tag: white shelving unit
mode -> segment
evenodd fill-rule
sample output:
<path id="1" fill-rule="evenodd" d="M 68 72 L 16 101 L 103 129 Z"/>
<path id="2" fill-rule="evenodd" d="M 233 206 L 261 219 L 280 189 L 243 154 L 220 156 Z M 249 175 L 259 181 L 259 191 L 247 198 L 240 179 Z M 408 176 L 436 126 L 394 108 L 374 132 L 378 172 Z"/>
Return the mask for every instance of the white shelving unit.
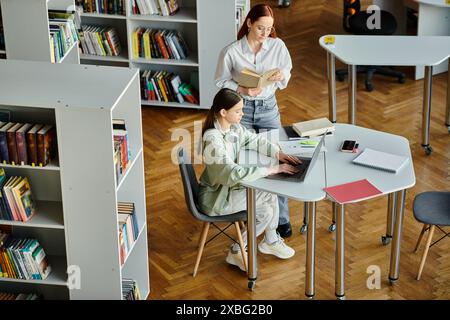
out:
<path id="1" fill-rule="evenodd" d="M 48 10 L 53 10 L 74 11 L 74 0 L 0 0 L 0 4 L 2 13 L 5 41 L 5 52 L 8 59 L 40 61 L 51 62 L 50 36 Z M 78 47 L 75 43 L 67 52 L 60 62 L 61 63 L 79 64 L 80 60 Z"/>
<path id="2" fill-rule="evenodd" d="M 139 79 L 138 69 L 22 61 L 0 60 L 0 107 L 11 111 L 11 121 L 55 124 L 57 130 L 58 152 L 59 161 L 48 167 L 15 166 L 1 165 L 8 175 L 23 175 L 29 178 L 34 198 L 37 202 L 38 213 L 28 222 L 16 222 L 0 220 L 0 225 L 11 227 L 14 236 L 37 238 L 46 251 L 53 271 L 47 280 L 23 280 L 0 278 L 0 291 L 19 292 L 37 292 L 49 299 L 122 299 L 122 278 L 136 279 L 143 298 L 147 297 L 150 290 L 149 277 L 145 190 Z M 117 201 L 134 202 L 140 232 L 126 258 L 125 263 L 121 266 L 117 210 Z M 127 127 L 131 158 L 126 171 L 117 182 L 114 161 L 112 119 L 124 119 Z M 68 266 L 79 266 L 80 288 L 70 288 L 71 280 L 66 273 Z"/>
<path id="3" fill-rule="evenodd" d="M 126 12 L 125 16 L 89 13 L 85 13 L 81 15 L 82 24 L 106 26 L 112 26 L 117 29 L 122 46 L 125 52 L 118 57 L 107 57 L 87 55 L 81 55 L 81 63 L 88 64 L 133 67 L 143 70 L 165 70 L 179 74 L 183 82 L 191 83 L 194 87 L 198 88 L 200 104 L 196 105 L 187 103 L 148 101 L 143 100 L 141 104 L 162 107 L 169 107 L 209 109 L 215 94 L 218 90 L 214 84 L 214 76 L 219 53 L 222 48 L 236 40 L 236 8 L 239 3 L 244 3 L 247 11 L 250 7 L 250 0 L 178 0 L 181 9 L 173 16 L 147 15 L 133 15 L 130 0 L 125 0 Z M 184 60 L 149 59 L 133 59 L 132 52 L 132 32 L 138 27 L 179 30 L 189 46 L 190 54 L 188 58 Z M 191 82 L 192 73 L 197 73 L 196 79 Z"/>

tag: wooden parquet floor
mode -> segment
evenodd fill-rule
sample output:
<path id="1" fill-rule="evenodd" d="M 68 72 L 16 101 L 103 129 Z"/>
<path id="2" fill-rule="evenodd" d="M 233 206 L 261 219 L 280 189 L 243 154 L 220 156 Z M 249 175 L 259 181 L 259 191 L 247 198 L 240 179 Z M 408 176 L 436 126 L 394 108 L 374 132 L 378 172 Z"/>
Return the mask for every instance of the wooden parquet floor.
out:
<path id="1" fill-rule="evenodd" d="M 346 215 L 346 299 L 450 299 L 450 239 L 445 239 L 431 248 L 421 280 L 415 280 L 424 244 L 416 255 L 412 252 L 422 226 L 412 215 L 412 204 L 415 194 L 430 190 L 450 190 L 450 136 L 443 123 L 445 113 L 447 74 L 436 75 L 433 80 L 433 101 L 431 121 L 431 139 L 434 153 L 426 157 L 421 146 L 421 116 L 423 81 L 413 81 L 413 68 L 403 68 L 407 76 L 406 84 L 399 84 L 393 79 L 376 76 L 374 82 L 375 90 L 369 93 L 364 90 L 362 78 L 359 79 L 357 125 L 405 136 L 410 141 L 416 177 L 416 185 L 408 191 L 401 249 L 400 278 L 396 285 L 390 286 L 387 281 L 389 268 L 390 246 L 381 246 L 380 236 L 385 233 L 387 196 L 349 206 Z M 286 261 L 258 254 L 259 271 L 256 291 L 248 292 L 246 275 L 237 268 L 229 265 L 225 261 L 229 240 L 222 236 L 206 246 L 197 277 L 193 279 L 192 274 L 202 224 L 191 217 L 186 207 L 178 166 L 171 162 L 171 151 L 178 141 L 171 141 L 172 134 L 178 127 L 194 132 L 194 121 L 203 121 L 206 111 L 142 107 L 143 115 L 151 292 L 149 299 L 304 299 L 305 261 L 305 236 L 298 233 L 301 224 L 303 204 L 290 201 L 290 212 L 295 234 L 286 240 L 296 251 L 295 257 Z M 278 35 L 286 42 L 293 60 L 292 76 L 288 88 L 277 94 L 283 124 L 324 116 L 328 116 L 328 92 L 326 78 L 326 55 L 318 43 L 319 36 L 329 33 L 343 33 L 341 19 L 341 0 L 295 0 L 289 9 L 275 9 Z M 334 234 L 327 231 L 330 221 L 330 203 L 320 202 L 317 212 L 316 276 L 316 299 L 334 299 Z M 338 121 L 347 122 L 347 83 L 337 83 Z M 381 288 L 369 290 L 365 284 L 368 278 L 367 267 L 375 265 L 381 269 Z M 196 165 L 196 170 L 199 175 L 203 167 Z M 277 1 L 269 1 L 274 6 Z"/>

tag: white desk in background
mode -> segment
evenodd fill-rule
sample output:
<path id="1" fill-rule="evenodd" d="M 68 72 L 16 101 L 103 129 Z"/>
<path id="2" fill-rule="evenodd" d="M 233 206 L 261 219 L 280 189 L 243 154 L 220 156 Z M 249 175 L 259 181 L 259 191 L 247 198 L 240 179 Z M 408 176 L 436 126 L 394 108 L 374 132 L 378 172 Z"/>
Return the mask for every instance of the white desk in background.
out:
<path id="1" fill-rule="evenodd" d="M 415 185 L 415 174 L 408 140 L 404 137 L 361 127 L 345 124 L 336 124 L 336 131 L 334 135 L 326 138 L 326 152 L 327 177 L 326 182 L 327 186 L 334 186 L 363 179 L 367 179 L 381 191 L 383 195 L 388 195 L 387 237 L 392 235 L 389 280 L 391 284 L 398 280 L 399 274 L 400 248 L 406 189 Z M 363 151 L 366 147 L 377 150 L 408 157 L 409 161 L 397 174 L 353 164 L 352 160 L 358 155 L 351 153 L 347 153 L 339 151 L 342 142 L 347 139 L 356 140 L 359 144 L 359 150 Z M 336 213 L 335 288 L 335 295 L 339 298 L 343 298 L 345 294 L 344 278 L 345 272 L 344 254 L 345 250 L 345 205 L 337 205 L 338 209 Z"/>
<path id="2" fill-rule="evenodd" d="M 432 91 L 432 71 L 434 66 L 450 59 L 450 37 L 440 36 L 364 36 L 342 35 L 332 35 L 336 41 L 332 44 L 325 44 L 325 35 L 320 38 L 319 43 L 327 52 L 327 67 L 329 98 L 329 117 L 331 121 L 336 122 L 336 96 L 335 57 L 348 65 L 349 84 L 348 91 L 348 122 L 356 125 L 356 65 L 377 65 L 408 66 L 421 65 L 425 66 L 422 124 L 422 145 L 428 155 L 432 152 L 429 139 L 431 105 Z M 450 132 L 450 72 L 449 74 L 445 124 Z"/>
<path id="3" fill-rule="evenodd" d="M 418 11 L 418 17 L 417 36 L 450 36 L 450 3 L 446 0 L 374 0 L 373 4 L 378 5 L 381 9 L 386 10 L 393 14 L 396 18 L 398 27 L 396 34 L 401 35 L 406 35 L 407 17 L 407 12 L 406 7 L 410 7 Z M 448 67 L 447 63 L 442 63 L 433 67 L 433 75 L 447 71 Z M 424 77 L 424 68 L 417 65 L 415 73 L 415 80 L 420 79 Z"/>
<path id="4" fill-rule="evenodd" d="M 321 153 L 310 174 L 303 183 L 266 179 L 265 178 L 242 184 L 247 187 L 248 233 L 248 286 L 252 291 L 255 287 L 257 276 L 257 256 L 255 226 L 255 204 L 254 189 L 260 190 L 287 197 L 294 200 L 305 202 L 305 213 L 308 218 L 306 248 L 305 295 L 310 298 L 315 296 L 315 242 L 316 202 L 325 198 L 326 194 L 322 189 L 326 187 L 366 178 L 385 194 L 389 194 L 387 228 L 386 236 L 392 236 L 389 279 L 393 284 L 399 277 L 400 245 L 404 208 L 405 189 L 415 185 L 415 178 L 412 160 L 397 174 L 389 173 L 352 164 L 351 160 L 357 155 L 337 151 L 344 139 L 356 139 L 360 145 L 361 150 L 366 147 L 407 156 L 411 159 L 409 144 L 405 138 L 382 132 L 346 124 L 336 124 L 336 130 L 334 135 L 325 137 L 325 153 Z M 340 298 L 344 296 L 344 205 L 337 211 L 337 206 L 333 205 L 333 211 L 336 215 L 337 238 L 336 245 L 336 296 Z M 286 140 L 286 135 L 281 129 L 280 140 Z M 255 163 L 254 158 L 250 162 L 247 157 L 248 164 Z M 240 158 L 240 163 L 244 164 Z"/>

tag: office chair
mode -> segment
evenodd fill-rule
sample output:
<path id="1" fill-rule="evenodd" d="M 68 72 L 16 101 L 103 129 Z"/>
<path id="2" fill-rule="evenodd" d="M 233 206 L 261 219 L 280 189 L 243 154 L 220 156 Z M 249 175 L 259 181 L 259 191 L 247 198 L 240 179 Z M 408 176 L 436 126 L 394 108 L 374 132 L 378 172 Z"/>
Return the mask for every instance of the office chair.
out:
<path id="1" fill-rule="evenodd" d="M 221 234 L 225 235 L 233 241 L 239 243 L 245 267 L 247 270 L 247 257 L 241 233 L 240 224 L 243 225 L 243 221 L 247 221 L 247 211 L 242 211 L 228 215 L 218 216 L 210 216 L 202 212 L 199 208 L 197 200 L 199 191 L 199 185 L 192 164 L 186 158 L 185 153 L 183 148 L 178 148 L 178 161 L 183 185 L 186 204 L 190 212 L 195 219 L 203 222 L 203 227 L 199 242 L 199 247 L 196 262 L 194 267 L 193 276 L 196 276 L 205 245 Z M 238 241 L 237 241 L 224 232 L 234 223 L 238 237 Z M 212 225 L 218 229 L 219 233 L 206 242 L 210 225 Z M 223 222 L 229 223 L 228 226 L 222 229 L 215 224 Z"/>
<path id="2" fill-rule="evenodd" d="M 343 0 L 344 4 L 343 23 L 344 30 L 355 35 L 391 35 L 395 33 L 397 26 L 396 18 L 389 12 L 382 10 L 380 12 L 380 29 L 369 29 L 367 26 L 367 20 L 373 14 L 370 14 L 365 11 L 361 11 L 361 7 L 360 0 Z M 398 78 L 399 83 L 405 83 L 405 77 L 404 73 L 389 68 L 378 66 L 357 66 L 357 72 L 359 73 L 366 72 L 365 83 L 366 90 L 370 92 L 373 90 L 372 78 L 375 73 Z M 336 71 L 336 76 L 339 81 L 343 81 L 348 73 L 348 69 L 341 69 Z"/>
<path id="3" fill-rule="evenodd" d="M 429 248 L 448 236 L 450 236 L 450 232 L 448 233 L 443 230 L 440 226 L 450 226 L 450 192 L 423 192 L 416 196 L 413 203 L 413 209 L 414 217 L 420 222 L 424 224 L 415 247 L 414 252 L 416 252 L 419 246 L 423 236 L 426 231 L 429 230 L 428 236 L 417 276 L 417 280 L 420 280 L 429 249 Z M 435 227 L 442 231 L 445 235 L 438 240 L 431 244 L 432 239 Z"/>

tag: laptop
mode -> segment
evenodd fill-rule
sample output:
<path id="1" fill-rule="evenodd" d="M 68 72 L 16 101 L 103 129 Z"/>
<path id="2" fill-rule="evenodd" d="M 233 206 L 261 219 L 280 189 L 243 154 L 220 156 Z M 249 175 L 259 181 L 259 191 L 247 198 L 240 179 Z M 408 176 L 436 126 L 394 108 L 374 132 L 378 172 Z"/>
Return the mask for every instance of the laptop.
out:
<path id="1" fill-rule="evenodd" d="M 265 177 L 268 179 L 280 180 L 296 182 L 303 182 L 311 171 L 314 165 L 318 158 L 321 149 L 323 145 L 326 134 L 324 134 L 316 147 L 312 157 L 310 158 L 299 157 L 295 156 L 303 162 L 295 167 L 300 171 L 295 174 L 291 175 L 286 173 L 281 173 Z"/>

